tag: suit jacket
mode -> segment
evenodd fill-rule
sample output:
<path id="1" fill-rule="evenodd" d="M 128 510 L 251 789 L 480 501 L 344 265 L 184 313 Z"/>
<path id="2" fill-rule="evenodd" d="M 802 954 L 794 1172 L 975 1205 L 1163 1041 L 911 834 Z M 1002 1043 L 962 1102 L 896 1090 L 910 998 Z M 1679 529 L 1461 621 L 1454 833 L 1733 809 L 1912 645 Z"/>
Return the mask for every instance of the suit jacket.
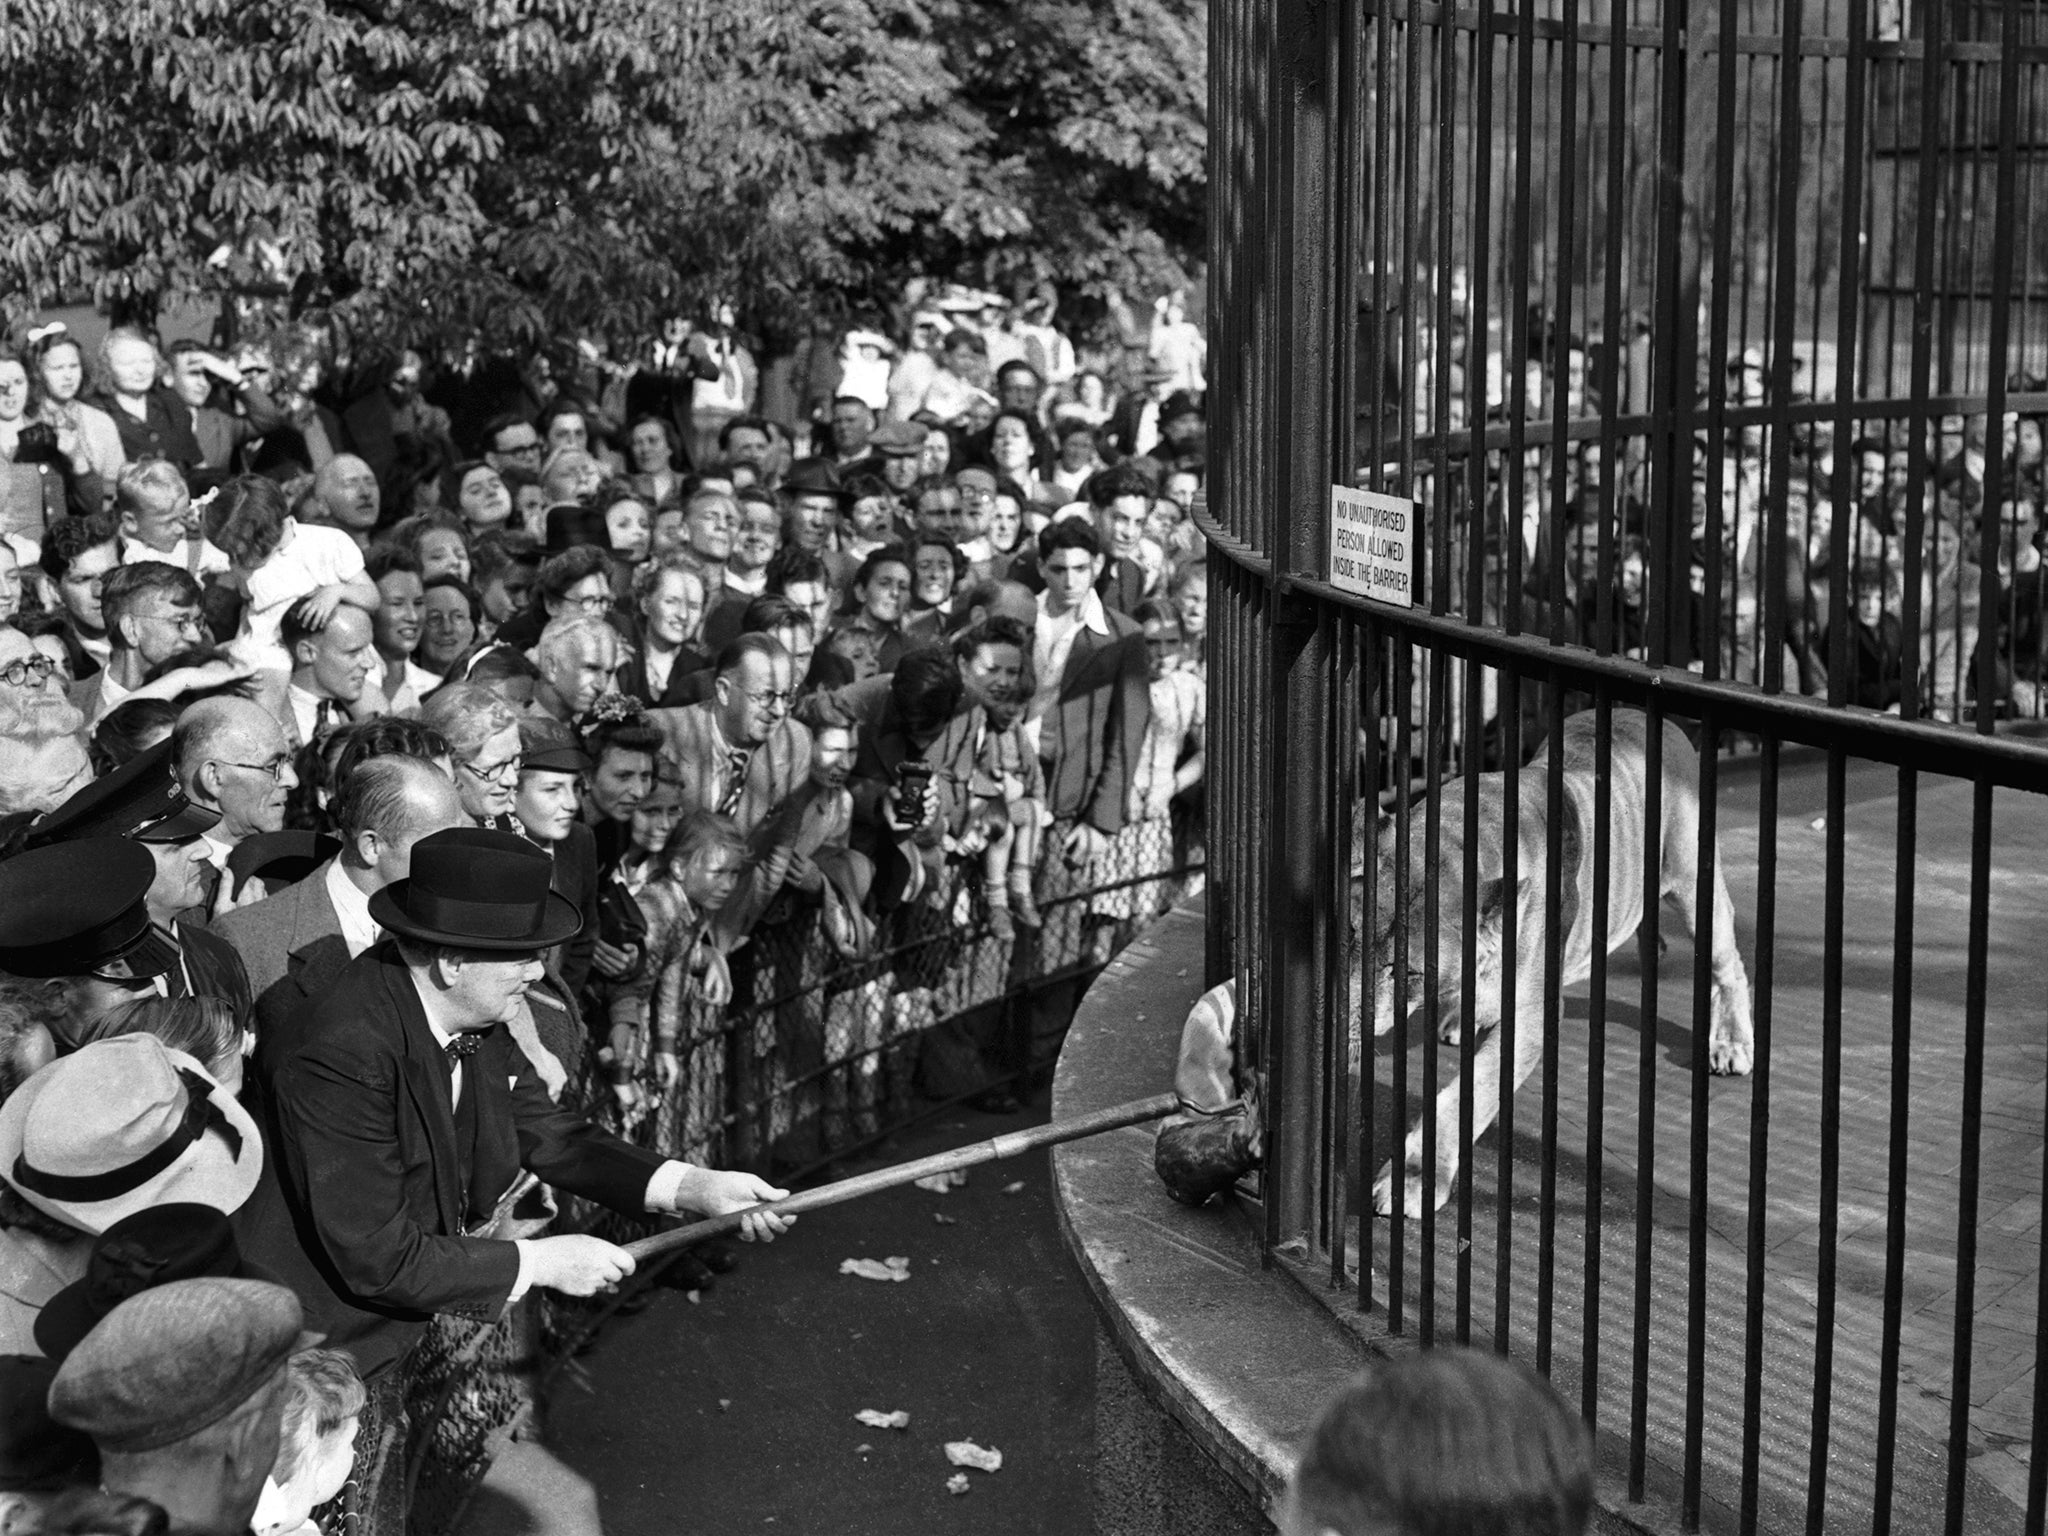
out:
<path id="1" fill-rule="evenodd" d="M 1045 769 L 1049 806 L 1056 821 L 1081 821 L 1112 835 L 1124 827 L 1129 787 L 1149 721 L 1150 700 L 1143 630 L 1138 624 L 1105 603 L 1104 614 L 1111 633 L 1105 636 L 1085 627 L 1078 631 L 1062 672 L 1056 701 L 1040 723 L 1039 753 Z"/>
<path id="2" fill-rule="evenodd" d="M 284 1018 L 260 1043 L 255 1063 L 266 1121 L 265 1185 L 235 1217 L 242 1253 L 292 1286 L 305 1306 L 307 1324 L 353 1354 L 366 1376 L 403 1356 L 436 1312 L 489 1321 L 507 1304 L 520 1264 L 512 1242 L 466 1235 L 489 1219 L 495 1202 L 524 1167 L 548 1183 L 623 1212 L 642 1209 L 649 1179 L 663 1161 L 556 1105 L 504 1026 L 492 1027 L 464 1066 L 463 1111 L 453 1105 L 450 1069 L 395 945 L 386 940 L 347 965 L 316 1005 Z M 470 1132 L 467 1156 L 459 1127 Z"/>
<path id="3" fill-rule="evenodd" d="M 682 784 L 682 812 L 718 808 L 728 788 L 728 762 L 715 727 L 714 704 L 706 703 L 686 707 L 649 710 L 648 718 L 665 736 L 665 751 L 678 768 Z M 780 802 L 807 779 L 811 757 L 811 734 L 806 727 L 786 717 L 773 727 L 766 742 L 754 750 L 748 765 L 746 782 L 735 817 L 742 831 L 751 831 Z"/>
<path id="4" fill-rule="evenodd" d="M 203 927 L 179 919 L 172 928 L 180 950 L 181 965 L 171 979 L 171 996 L 212 996 L 229 1004 L 240 1026 L 246 1029 L 251 1021 L 253 1002 L 250 983 L 241 959 L 228 942 Z"/>
<path id="5" fill-rule="evenodd" d="M 262 901 L 224 913 L 210 925 L 215 934 L 230 943 L 242 958 L 254 996 L 255 1026 L 260 1041 L 285 1021 L 315 1004 L 351 961 L 326 884 L 328 868 L 325 864 L 305 879 Z"/>

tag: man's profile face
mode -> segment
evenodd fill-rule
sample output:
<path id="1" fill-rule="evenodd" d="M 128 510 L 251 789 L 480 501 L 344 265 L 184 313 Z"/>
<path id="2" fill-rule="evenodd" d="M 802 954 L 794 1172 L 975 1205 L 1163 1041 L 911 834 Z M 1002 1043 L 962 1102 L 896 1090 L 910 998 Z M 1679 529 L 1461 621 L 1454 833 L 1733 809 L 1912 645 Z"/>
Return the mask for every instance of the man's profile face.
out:
<path id="1" fill-rule="evenodd" d="M 315 692 L 351 705 L 360 699 L 376 662 L 373 620 L 361 610 L 345 603 L 336 609 L 326 628 L 314 640 L 301 643 L 301 652 L 310 652 L 310 670 Z"/>
<path id="2" fill-rule="evenodd" d="M 261 711 L 254 711 L 221 736 L 210 773 L 201 765 L 222 816 L 222 835 L 237 837 L 282 830 L 289 793 L 298 783 L 289 748 L 279 723 Z"/>
<path id="3" fill-rule="evenodd" d="M 331 461 L 323 477 L 321 503 L 331 521 L 338 526 L 357 532 L 366 532 L 376 525 L 380 508 L 380 491 L 375 473 L 365 461 L 353 455 L 343 454 Z"/>
<path id="4" fill-rule="evenodd" d="M 105 576 L 120 564 L 118 545 L 112 540 L 82 552 L 72 560 L 57 585 L 60 601 L 66 613 L 81 632 L 90 635 L 102 634 L 105 628 L 101 605 L 101 593 Z"/>
<path id="5" fill-rule="evenodd" d="M 458 1022 L 470 1027 L 509 1021 L 517 1004 L 545 972 L 540 954 L 533 952 L 462 951 L 456 964 L 444 965 L 445 995 Z"/>
<path id="6" fill-rule="evenodd" d="M 204 643 L 206 634 L 198 603 L 178 601 L 161 588 L 140 595 L 125 612 L 121 623 L 125 638 L 147 666 L 154 667 L 174 655 Z"/>
<path id="7" fill-rule="evenodd" d="M 755 651 L 743 656 L 734 670 L 720 677 L 714 685 L 720 711 L 720 731 L 735 746 L 757 746 L 765 742 L 775 726 L 787 716 L 791 698 L 790 662 L 787 657 L 771 658 Z"/>
<path id="8" fill-rule="evenodd" d="M 610 685 L 618 665 L 617 644 L 608 634 L 587 633 L 575 636 L 570 644 L 550 653 L 546 674 L 547 680 L 573 715 L 580 715 L 589 709 Z"/>

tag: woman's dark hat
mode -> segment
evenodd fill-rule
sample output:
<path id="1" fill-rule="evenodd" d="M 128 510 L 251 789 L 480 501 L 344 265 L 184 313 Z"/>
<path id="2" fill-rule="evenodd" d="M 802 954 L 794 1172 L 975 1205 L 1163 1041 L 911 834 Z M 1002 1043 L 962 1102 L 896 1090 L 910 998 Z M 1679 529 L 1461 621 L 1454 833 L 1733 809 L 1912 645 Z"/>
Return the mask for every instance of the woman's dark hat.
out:
<path id="1" fill-rule="evenodd" d="M 205 1277 L 253 1279 L 281 1283 L 276 1275 L 241 1258 L 229 1217 L 214 1207 L 191 1202 L 176 1202 L 145 1208 L 117 1222 L 94 1240 L 84 1276 L 49 1298 L 32 1327 L 37 1344 L 51 1361 L 62 1361 L 113 1308 L 135 1294 L 172 1281 Z"/>
<path id="2" fill-rule="evenodd" d="M 826 460 L 814 457 L 797 461 L 784 473 L 779 489 L 786 496 L 810 494 L 835 496 L 845 503 L 848 498 L 835 468 Z"/>
<path id="3" fill-rule="evenodd" d="M 455 828 L 429 835 L 413 845 L 410 877 L 393 882 L 370 898 L 369 914 L 386 932 L 425 943 L 484 950 L 530 951 L 548 948 L 576 934 L 583 924 L 576 906 L 550 890 L 553 861 L 541 850 L 515 834 L 476 828 Z"/>

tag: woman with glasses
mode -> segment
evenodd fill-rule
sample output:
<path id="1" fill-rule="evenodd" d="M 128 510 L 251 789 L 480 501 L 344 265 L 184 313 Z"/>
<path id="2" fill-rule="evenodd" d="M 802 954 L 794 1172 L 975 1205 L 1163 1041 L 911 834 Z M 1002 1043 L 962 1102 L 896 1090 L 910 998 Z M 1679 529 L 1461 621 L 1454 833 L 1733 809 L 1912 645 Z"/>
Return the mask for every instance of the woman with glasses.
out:
<path id="1" fill-rule="evenodd" d="M 501 642 L 524 650 L 533 648 L 548 623 L 562 617 L 603 617 L 613 605 L 612 560 L 608 550 L 580 543 L 549 558 L 540 565 L 535 584 L 535 597 L 528 607 L 505 621 L 495 637 Z"/>
<path id="2" fill-rule="evenodd" d="M 489 687 L 473 681 L 446 685 L 426 700 L 420 719 L 447 739 L 455 769 L 455 782 L 462 809 L 478 826 L 514 832 L 520 831 L 513 815 L 522 757 L 518 717 Z"/>

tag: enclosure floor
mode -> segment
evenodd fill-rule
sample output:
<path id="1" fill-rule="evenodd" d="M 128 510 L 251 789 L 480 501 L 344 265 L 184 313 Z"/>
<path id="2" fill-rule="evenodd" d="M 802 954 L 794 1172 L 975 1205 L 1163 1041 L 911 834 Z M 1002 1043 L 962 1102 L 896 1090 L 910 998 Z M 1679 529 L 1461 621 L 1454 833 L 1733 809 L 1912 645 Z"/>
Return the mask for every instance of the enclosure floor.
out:
<path id="1" fill-rule="evenodd" d="M 1686 1443 L 1689 1331 L 1699 1332 L 1703 1528 L 1739 1529 L 1746 1413 L 1759 1422 L 1755 1498 L 1760 1529 L 1804 1531 L 1816 1479 L 1812 1446 L 1825 1445 L 1825 1529 L 1869 1530 L 1875 1509 L 1887 1234 L 1899 1223 L 1905 1246 L 1891 1529 L 1939 1530 L 1945 1493 L 1959 1275 L 1971 786 L 1929 779 L 1920 786 L 1913 911 L 1911 1047 L 1906 1059 L 1907 1163 L 1903 1188 L 1894 1190 L 1887 1161 L 1894 1090 L 1893 1015 L 1897 773 L 1884 768 L 1852 770 L 1846 805 L 1839 1172 L 1832 1286 L 1821 1275 L 1825 868 L 1823 769 L 1787 766 L 1777 825 L 1776 975 L 1768 1077 L 1707 1079 L 1703 1283 L 1698 1315 L 1688 1294 L 1694 1095 L 1692 949 L 1676 932 L 1660 962 L 1655 1028 L 1643 1027 L 1640 966 L 1632 944 L 1614 955 L 1608 983 L 1598 1247 L 1596 1416 L 1604 1447 L 1626 1472 L 1632 1427 L 1641 1424 L 1645 1484 L 1655 1497 L 1676 1499 Z M 2002 792 L 1996 798 L 1990 868 L 1989 953 L 1965 1484 L 1967 1530 L 2018 1530 L 2024 1505 L 2035 1386 L 2048 1007 L 2048 800 Z M 1541 1067 L 1515 1099 L 1507 1222 L 1503 1233 L 1499 1130 L 1482 1139 L 1471 1185 L 1467 1291 L 1471 1337 L 1490 1340 L 1502 1309 L 1516 1354 L 1537 1357 L 1543 1083 Z M 1589 994 L 1568 995 L 1560 1047 L 1551 1378 L 1576 1401 L 1587 1327 Z M 1431 1244 L 1413 1221 L 1402 1235 L 1401 1327 L 1455 1337 L 1460 1322 L 1460 1203 L 1439 1211 Z M 1754 773 L 1726 769 L 1718 795 L 1721 839 L 1745 962 L 1755 978 L 1759 801 Z M 1374 1069 L 1375 1168 L 1395 1145 L 1394 1048 L 1384 1041 Z M 1768 1146 L 1757 1273 L 1750 1266 L 1752 1121 L 1768 1092 Z M 1655 1107 L 1647 1160 L 1648 1287 L 1636 1289 L 1643 1085 L 1647 1074 Z M 1369 1229 L 1379 1322 L 1388 1321 L 1391 1223 L 1380 1218 Z M 1408 1045 L 1405 1123 L 1420 1112 L 1425 1046 Z M 1746 1338 L 1746 1296 L 1754 1283 L 1765 1299 L 1761 1339 Z M 1833 1348 L 1816 1363 L 1820 1317 L 1833 1306 Z M 1832 1372 L 1826 1416 L 1815 1414 L 1816 1369 Z M 1639 1336 L 1645 1339 L 1643 1392 L 1632 1402 Z M 1443 1080 L 1456 1074 L 1455 1047 L 1440 1049 Z"/>

